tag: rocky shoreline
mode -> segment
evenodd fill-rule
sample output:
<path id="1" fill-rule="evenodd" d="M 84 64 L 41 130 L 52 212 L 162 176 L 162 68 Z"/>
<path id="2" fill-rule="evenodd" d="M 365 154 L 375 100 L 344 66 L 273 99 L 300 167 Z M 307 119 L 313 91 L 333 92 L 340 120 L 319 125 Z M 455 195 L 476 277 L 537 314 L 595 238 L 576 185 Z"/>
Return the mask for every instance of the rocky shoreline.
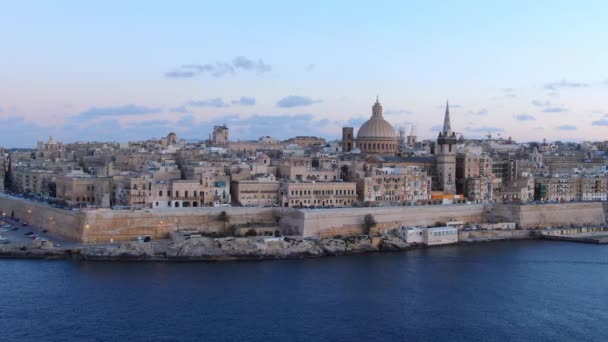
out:
<path id="1" fill-rule="evenodd" d="M 378 237 L 357 236 L 338 238 L 306 239 L 298 238 L 278 238 L 274 239 L 234 237 L 218 238 L 204 237 L 180 241 L 127 242 L 121 244 L 107 245 L 84 245 L 73 248 L 54 247 L 49 243 L 34 242 L 28 245 L 20 245 L 12 244 L 0 245 L 0 257 L 10 258 L 57 259 L 90 260 L 95 261 L 218 261 L 241 260 L 266 260 L 312 258 L 392 251 L 403 251 L 427 246 L 420 244 L 410 244 L 400 237 L 389 233 Z M 520 233 L 477 233 L 463 234 L 459 243 L 473 243 L 502 240 L 537 239 L 533 232 Z"/>

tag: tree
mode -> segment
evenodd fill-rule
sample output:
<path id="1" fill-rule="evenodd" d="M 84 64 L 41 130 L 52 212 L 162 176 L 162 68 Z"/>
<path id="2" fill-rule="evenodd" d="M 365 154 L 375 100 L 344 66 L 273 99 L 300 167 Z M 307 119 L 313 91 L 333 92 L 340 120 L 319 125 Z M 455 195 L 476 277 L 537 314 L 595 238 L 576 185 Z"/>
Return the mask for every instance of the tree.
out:
<path id="1" fill-rule="evenodd" d="M 378 224 L 377 223 L 373 215 L 369 214 L 366 214 L 364 217 L 363 225 L 365 229 L 365 233 L 368 234 L 370 234 L 372 228 L 376 226 Z"/>
<path id="2" fill-rule="evenodd" d="M 225 236 L 226 234 L 226 223 L 229 222 L 230 218 L 227 212 L 225 211 L 221 211 L 218 216 L 219 220 L 223 222 L 223 232 Z"/>
<path id="3" fill-rule="evenodd" d="M 246 237 L 257 236 L 257 232 L 252 228 L 247 231 L 246 231 L 245 235 Z"/>

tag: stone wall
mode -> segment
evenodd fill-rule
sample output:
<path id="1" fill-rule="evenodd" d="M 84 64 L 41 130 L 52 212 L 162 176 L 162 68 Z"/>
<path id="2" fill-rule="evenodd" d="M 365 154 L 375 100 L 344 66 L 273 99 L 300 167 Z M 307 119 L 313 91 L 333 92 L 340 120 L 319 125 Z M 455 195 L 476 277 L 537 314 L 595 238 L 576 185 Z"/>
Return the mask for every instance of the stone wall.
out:
<path id="1" fill-rule="evenodd" d="M 504 240 L 527 239 L 533 239 L 537 238 L 537 231 L 529 230 L 468 230 L 470 231 L 459 230 L 459 241 L 464 242 L 478 242 L 487 241 Z"/>
<path id="2" fill-rule="evenodd" d="M 518 223 L 523 228 L 533 228 L 538 227 L 543 228 L 549 226 L 586 225 L 597 225 L 606 223 L 606 216 L 603 203 L 597 202 L 582 203 L 579 202 L 575 203 L 550 204 L 532 205 L 502 204 L 495 205 L 491 215 L 494 220 L 503 221 L 510 221 Z"/>
<path id="3" fill-rule="evenodd" d="M 29 224 L 38 227 L 44 228 L 57 235 L 73 240 L 79 241 L 81 239 L 84 215 L 77 211 L 73 211 L 54 208 L 44 204 L 16 198 L 6 197 L 0 194 L 0 210 L 9 217 L 14 213 L 15 218 L 24 220 Z"/>
<path id="4" fill-rule="evenodd" d="M 87 242 L 107 242 L 111 239 L 118 241 L 132 240 L 140 236 L 148 235 L 155 239 L 168 237 L 170 232 L 180 230 L 196 230 L 208 233 L 215 233 L 223 235 L 232 234 L 231 226 L 235 224 L 244 224 L 252 222 L 270 226 L 276 226 L 284 208 L 264 208 L 222 207 L 214 208 L 204 207 L 197 208 L 180 208 L 125 211 L 113 210 L 98 210 L 86 212 L 82 241 Z M 228 218 L 225 223 L 220 216 L 224 210 Z"/>
<path id="5" fill-rule="evenodd" d="M 394 229 L 403 225 L 412 226 L 433 226 L 438 222 L 443 222 L 455 220 L 467 222 L 480 223 L 484 221 L 484 205 L 438 205 L 436 206 L 402 207 L 381 207 L 359 208 L 331 209 L 302 210 L 304 217 L 299 221 L 302 225 L 299 229 L 304 237 L 321 237 L 339 235 L 364 234 L 363 222 L 365 215 L 371 214 L 378 224 L 372 229 L 372 233 Z"/>

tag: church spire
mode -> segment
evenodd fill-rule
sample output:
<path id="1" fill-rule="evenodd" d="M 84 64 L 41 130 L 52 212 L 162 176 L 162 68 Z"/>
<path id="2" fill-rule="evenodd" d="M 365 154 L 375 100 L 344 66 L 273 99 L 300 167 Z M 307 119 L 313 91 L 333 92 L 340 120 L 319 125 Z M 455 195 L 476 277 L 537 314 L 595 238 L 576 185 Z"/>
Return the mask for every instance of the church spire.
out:
<path id="1" fill-rule="evenodd" d="M 449 112 L 449 103 L 450 102 L 446 101 L 446 107 L 444 121 L 443 130 L 442 134 L 446 137 L 450 136 L 452 134 L 451 130 L 451 126 Z"/>

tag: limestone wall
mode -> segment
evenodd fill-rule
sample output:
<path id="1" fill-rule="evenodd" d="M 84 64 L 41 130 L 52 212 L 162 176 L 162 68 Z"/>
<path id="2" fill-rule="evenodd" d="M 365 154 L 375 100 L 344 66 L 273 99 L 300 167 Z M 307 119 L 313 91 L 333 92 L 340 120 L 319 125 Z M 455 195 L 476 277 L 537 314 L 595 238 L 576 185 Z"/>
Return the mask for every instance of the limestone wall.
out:
<path id="1" fill-rule="evenodd" d="M 497 204 L 492 211 L 492 217 L 496 220 L 509 221 L 513 221 L 517 223 L 523 228 L 529 228 L 553 226 L 582 225 L 598 225 L 606 222 L 606 216 L 603 204 L 599 202 L 582 203 L 578 202 L 576 203 L 548 204 L 534 205 Z"/>
<path id="2" fill-rule="evenodd" d="M 438 205 L 436 206 L 404 207 L 349 208 L 343 209 L 302 210 L 304 216 L 300 230 L 305 237 L 321 237 L 337 235 L 347 235 L 360 234 L 364 233 L 363 221 L 366 214 L 371 214 L 377 223 L 372 232 L 394 229 L 403 225 L 414 226 L 431 226 L 439 222 L 443 222 L 455 220 L 469 222 L 480 223 L 484 221 L 484 205 Z"/>
<path id="3" fill-rule="evenodd" d="M 38 227 L 45 228 L 53 233 L 66 238 L 77 241 L 81 239 L 81 229 L 84 216 L 81 212 L 59 209 L 40 203 L 16 198 L 6 197 L 0 194 L 0 210 L 8 216 L 14 213 L 14 217 L 25 220 L 28 224 Z"/>
<path id="4" fill-rule="evenodd" d="M 209 233 L 228 234 L 232 232 L 230 227 L 234 224 L 244 224 L 250 222 L 255 222 L 267 225 L 277 225 L 280 216 L 283 208 L 260 208 L 226 207 L 210 208 L 206 207 L 198 208 L 178 208 L 125 211 L 111 210 L 98 210 L 87 212 L 85 217 L 82 241 L 87 242 L 107 242 L 111 239 L 118 241 L 132 240 L 140 236 L 148 235 L 154 238 L 168 238 L 170 231 L 185 230 L 197 230 Z M 226 211 L 228 218 L 227 222 L 223 221 L 220 216 L 221 211 Z"/>

